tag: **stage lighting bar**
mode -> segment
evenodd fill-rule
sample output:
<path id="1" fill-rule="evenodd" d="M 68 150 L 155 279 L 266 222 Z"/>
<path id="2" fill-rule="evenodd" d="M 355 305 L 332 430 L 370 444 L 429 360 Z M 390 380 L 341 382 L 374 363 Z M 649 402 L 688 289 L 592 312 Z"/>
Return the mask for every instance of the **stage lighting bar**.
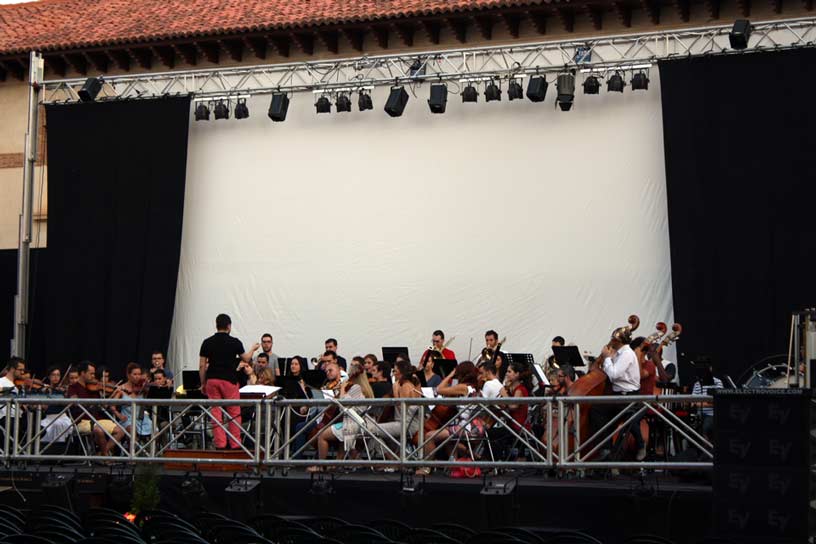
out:
<path id="1" fill-rule="evenodd" d="M 466 79 L 483 80 L 512 78 L 524 74 L 548 75 L 551 80 L 565 68 L 607 72 L 638 70 L 633 66 L 681 56 L 690 58 L 718 54 L 737 54 L 752 51 L 811 47 L 816 38 L 816 17 L 809 17 L 742 24 L 735 29 L 733 24 L 673 30 L 532 43 L 392 54 L 316 61 L 171 71 L 160 73 L 128 74 L 105 76 L 105 90 L 95 101 L 119 99 L 187 95 L 214 100 L 221 95 L 290 93 L 316 90 L 333 95 L 341 89 L 356 88 L 362 85 L 389 86 L 422 82 L 447 82 Z M 87 80 L 82 78 L 43 81 L 43 103 L 79 102 L 79 92 Z M 731 46 L 742 47 L 745 42 L 747 49 L 735 51 Z M 581 62 L 574 60 L 579 49 Z"/>

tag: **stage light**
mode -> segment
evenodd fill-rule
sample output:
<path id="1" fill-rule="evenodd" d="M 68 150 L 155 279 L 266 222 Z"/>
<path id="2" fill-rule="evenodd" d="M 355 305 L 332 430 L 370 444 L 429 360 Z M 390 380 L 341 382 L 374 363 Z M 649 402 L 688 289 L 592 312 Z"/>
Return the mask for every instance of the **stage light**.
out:
<path id="1" fill-rule="evenodd" d="M 411 77 L 424 76 L 426 72 L 426 65 L 422 63 L 421 59 L 417 57 L 413 62 L 409 68 L 409 74 Z"/>
<path id="2" fill-rule="evenodd" d="M 373 110 L 373 104 L 372 99 L 369 93 L 364 90 L 360 90 L 359 93 L 358 103 L 358 107 L 359 111 Z"/>
<path id="3" fill-rule="evenodd" d="M 348 95 L 344 93 L 338 95 L 335 105 L 337 112 L 351 112 L 351 103 L 350 99 Z"/>
<path id="4" fill-rule="evenodd" d="M 625 83 L 622 77 L 619 73 L 615 73 L 608 79 L 607 84 L 607 92 L 618 92 L 622 93 L 624 89 Z"/>
<path id="5" fill-rule="evenodd" d="M 445 113 L 446 109 L 447 96 L 448 92 L 446 85 L 442 83 L 432 84 L 430 90 L 430 97 L 428 100 L 428 104 L 431 112 L 435 114 L 440 114 Z"/>
<path id="6" fill-rule="evenodd" d="M 475 103 L 478 101 L 478 92 L 476 88 L 472 84 L 468 84 L 463 90 L 461 94 L 463 103 L 468 103 L 466 102 Z"/>
<path id="7" fill-rule="evenodd" d="M 729 34 L 729 42 L 732 48 L 736 50 L 742 50 L 747 48 L 750 35 L 753 29 L 751 23 L 747 20 L 742 19 L 740 20 L 736 20 L 730 33 Z"/>
<path id="8" fill-rule="evenodd" d="M 556 85 L 558 94 L 556 101 L 562 111 L 569 111 L 571 108 L 574 100 L 575 82 L 575 76 L 571 73 L 563 73 L 558 75 Z"/>
<path id="9" fill-rule="evenodd" d="M 249 117 L 249 112 L 248 108 L 246 104 L 246 99 L 239 99 L 236 105 L 234 114 L 236 119 L 245 119 Z"/>
<path id="10" fill-rule="evenodd" d="M 103 85 L 103 79 L 99 77 L 97 78 L 89 78 L 87 79 L 78 93 L 79 97 L 82 102 L 93 102 L 98 94 L 101 90 Z"/>
<path id="11" fill-rule="evenodd" d="M 517 79 L 511 79 L 508 86 L 508 96 L 509 100 L 523 99 L 524 93 L 521 85 Z"/>
<path id="12" fill-rule="evenodd" d="M 407 93 L 403 86 L 395 86 L 391 88 L 384 110 L 390 117 L 398 117 L 402 115 L 407 104 L 409 98 Z"/>
<path id="13" fill-rule="evenodd" d="M 326 113 L 330 113 L 331 109 L 331 104 L 327 96 L 323 95 L 318 98 L 315 104 L 316 112 L 317 114 Z"/>
<path id="14" fill-rule="evenodd" d="M 484 93 L 486 102 L 495 101 L 501 101 L 501 91 L 499 87 L 495 82 L 491 81 L 486 87 Z"/>
<path id="15" fill-rule="evenodd" d="M 548 84 L 545 77 L 536 75 L 538 76 L 532 76 L 529 81 L 526 93 L 527 98 L 533 102 L 541 102 L 545 100 Z"/>
<path id="16" fill-rule="evenodd" d="M 280 122 L 285 121 L 289 104 L 289 97 L 284 93 L 273 93 L 269 109 L 268 115 L 271 120 L 275 122 Z"/>
<path id="17" fill-rule="evenodd" d="M 210 111 L 206 104 L 200 102 L 195 109 L 195 121 L 204 121 L 209 120 L 210 115 Z"/>
<path id="18" fill-rule="evenodd" d="M 648 88 L 649 80 L 646 74 L 642 71 L 633 75 L 631 82 L 631 86 L 632 90 L 647 90 Z"/>
<path id="19" fill-rule="evenodd" d="M 214 109 L 214 118 L 217 120 L 225 119 L 229 119 L 230 113 L 229 107 L 223 100 L 219 100 Z"/>
<path id="20" fill-rule="evenodd" d="M 261 497 L 261 480 L 257 477 L 237 475 L 225 489 L 230 518 L 240 521 L 245 521 L 255 516 L 262 510 Z"/>
<path id="21" fill-rule="evenodd" d="M 583 84 L 584 94 L 599 94 L 600 83 L 596 77 L 589 75 L 585 80 Z"/>

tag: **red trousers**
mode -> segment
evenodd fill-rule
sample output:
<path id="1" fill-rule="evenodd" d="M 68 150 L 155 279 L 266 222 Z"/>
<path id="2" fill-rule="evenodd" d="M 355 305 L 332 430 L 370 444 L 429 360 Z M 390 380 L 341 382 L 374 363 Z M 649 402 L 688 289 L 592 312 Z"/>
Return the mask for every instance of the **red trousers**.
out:
<path id="1" fill-rule="evenodd" d="M 225 380 L 217 379 L 207 379 L 205 387 L 205 391 L 209 399 L 240 399 L 240 394 L 238 385 Z M 241 439 L 241 413 L 240 406 L 225 406 L 226 413 L 230 416 L 230 420 L 226 425 L 230 435 L 229 444 L 230 448 L 239 448 Z M 218 448 L 225 448 L 227 445 L 227 435 L 223 427 L 218 424 L 223 423 L 222 407 L 210 407 L 211 416 L 214 421 L 213 426 L 213 437 L 214 445 Z"/>

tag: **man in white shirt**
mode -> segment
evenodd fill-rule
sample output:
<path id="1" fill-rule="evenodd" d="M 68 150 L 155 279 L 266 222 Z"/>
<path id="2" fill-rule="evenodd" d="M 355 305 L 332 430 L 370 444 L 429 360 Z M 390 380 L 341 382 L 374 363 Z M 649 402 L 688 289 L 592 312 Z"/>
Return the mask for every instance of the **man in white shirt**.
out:
<path id="1" fill-rule="evenodd" d="M 3 434 L 6 428 L 6 401 L 9 396 L 16 397 L 20 392 L 13 382 L 17 379 L 22 379 L 25 372 L 25 364 L 24 360 L 18 357 L 12 357 L 6 367 L 4 376 L 0 379 L 0 411 L 0 439 L 4 439 Z M 20 421 L 20 437 L 24 439 L 24 421 Z M 10 406 L 10 416 L 13 418 L 16 413 L 14 406 Z M 23 420 L 26 418 L 19 418 Z"/>
<path id="2" fill-rule="evenodd" d="M 631 327 L 620 327 L 613 332 L 609 344 L 603 347 L 601 354 L 601 367 L 608 377 L 610 382 L 613 395 L 622 396 L 637 394 L 640 388 L 640 367 L 635 353 L 629 345 L 632 339 Z M 590 434 L 594 434 L 626 408 L 626 404 L 597 404 L 591 407 L 590 418 Z M 601 461 L 610 456 L 609 442 L 605 440 L 596 460 Z M 609 429 L 603 434 L 611 434 L 611 429 Z"/>
<path id="3" fill-rule="evenodd" d="M 484 361 L 479 366 L 479 378 L 483 385 L 481 386 L 482 397 L 487 398 L 498 398 L 502 387 L 502 383 L 497 377 L 497 370 L 495 365 L 489 361 Z"/>

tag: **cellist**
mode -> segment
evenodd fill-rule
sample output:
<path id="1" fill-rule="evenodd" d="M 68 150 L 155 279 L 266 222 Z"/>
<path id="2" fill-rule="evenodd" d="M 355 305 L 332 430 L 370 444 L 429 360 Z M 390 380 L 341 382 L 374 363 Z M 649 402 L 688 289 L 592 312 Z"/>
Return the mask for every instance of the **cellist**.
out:
<path id="1" fill-rule="evenodd" d="M 636 321 L 629 326 L 620 327 L 612 333 L 609 344 L 603 347 L 600 357 L 592 364 L 593 368 L 600 366 L 608 378 L 611 385 L 611 395 L 624 396 L 637 394 L 640 388 L 640 367 L 636 355 L 630 346 L 632 339 L 632 331 L 639 325 L 639 320 L 633 316 Z M 591 435 L 595 433 L 621 412 L 627 406 L 624 404 L 599 404 L 592 407 L 590 414 Z M 602 445 L 597 461 L 601 461 L 608 457 L 610 453 L 608 438 Z"/>

